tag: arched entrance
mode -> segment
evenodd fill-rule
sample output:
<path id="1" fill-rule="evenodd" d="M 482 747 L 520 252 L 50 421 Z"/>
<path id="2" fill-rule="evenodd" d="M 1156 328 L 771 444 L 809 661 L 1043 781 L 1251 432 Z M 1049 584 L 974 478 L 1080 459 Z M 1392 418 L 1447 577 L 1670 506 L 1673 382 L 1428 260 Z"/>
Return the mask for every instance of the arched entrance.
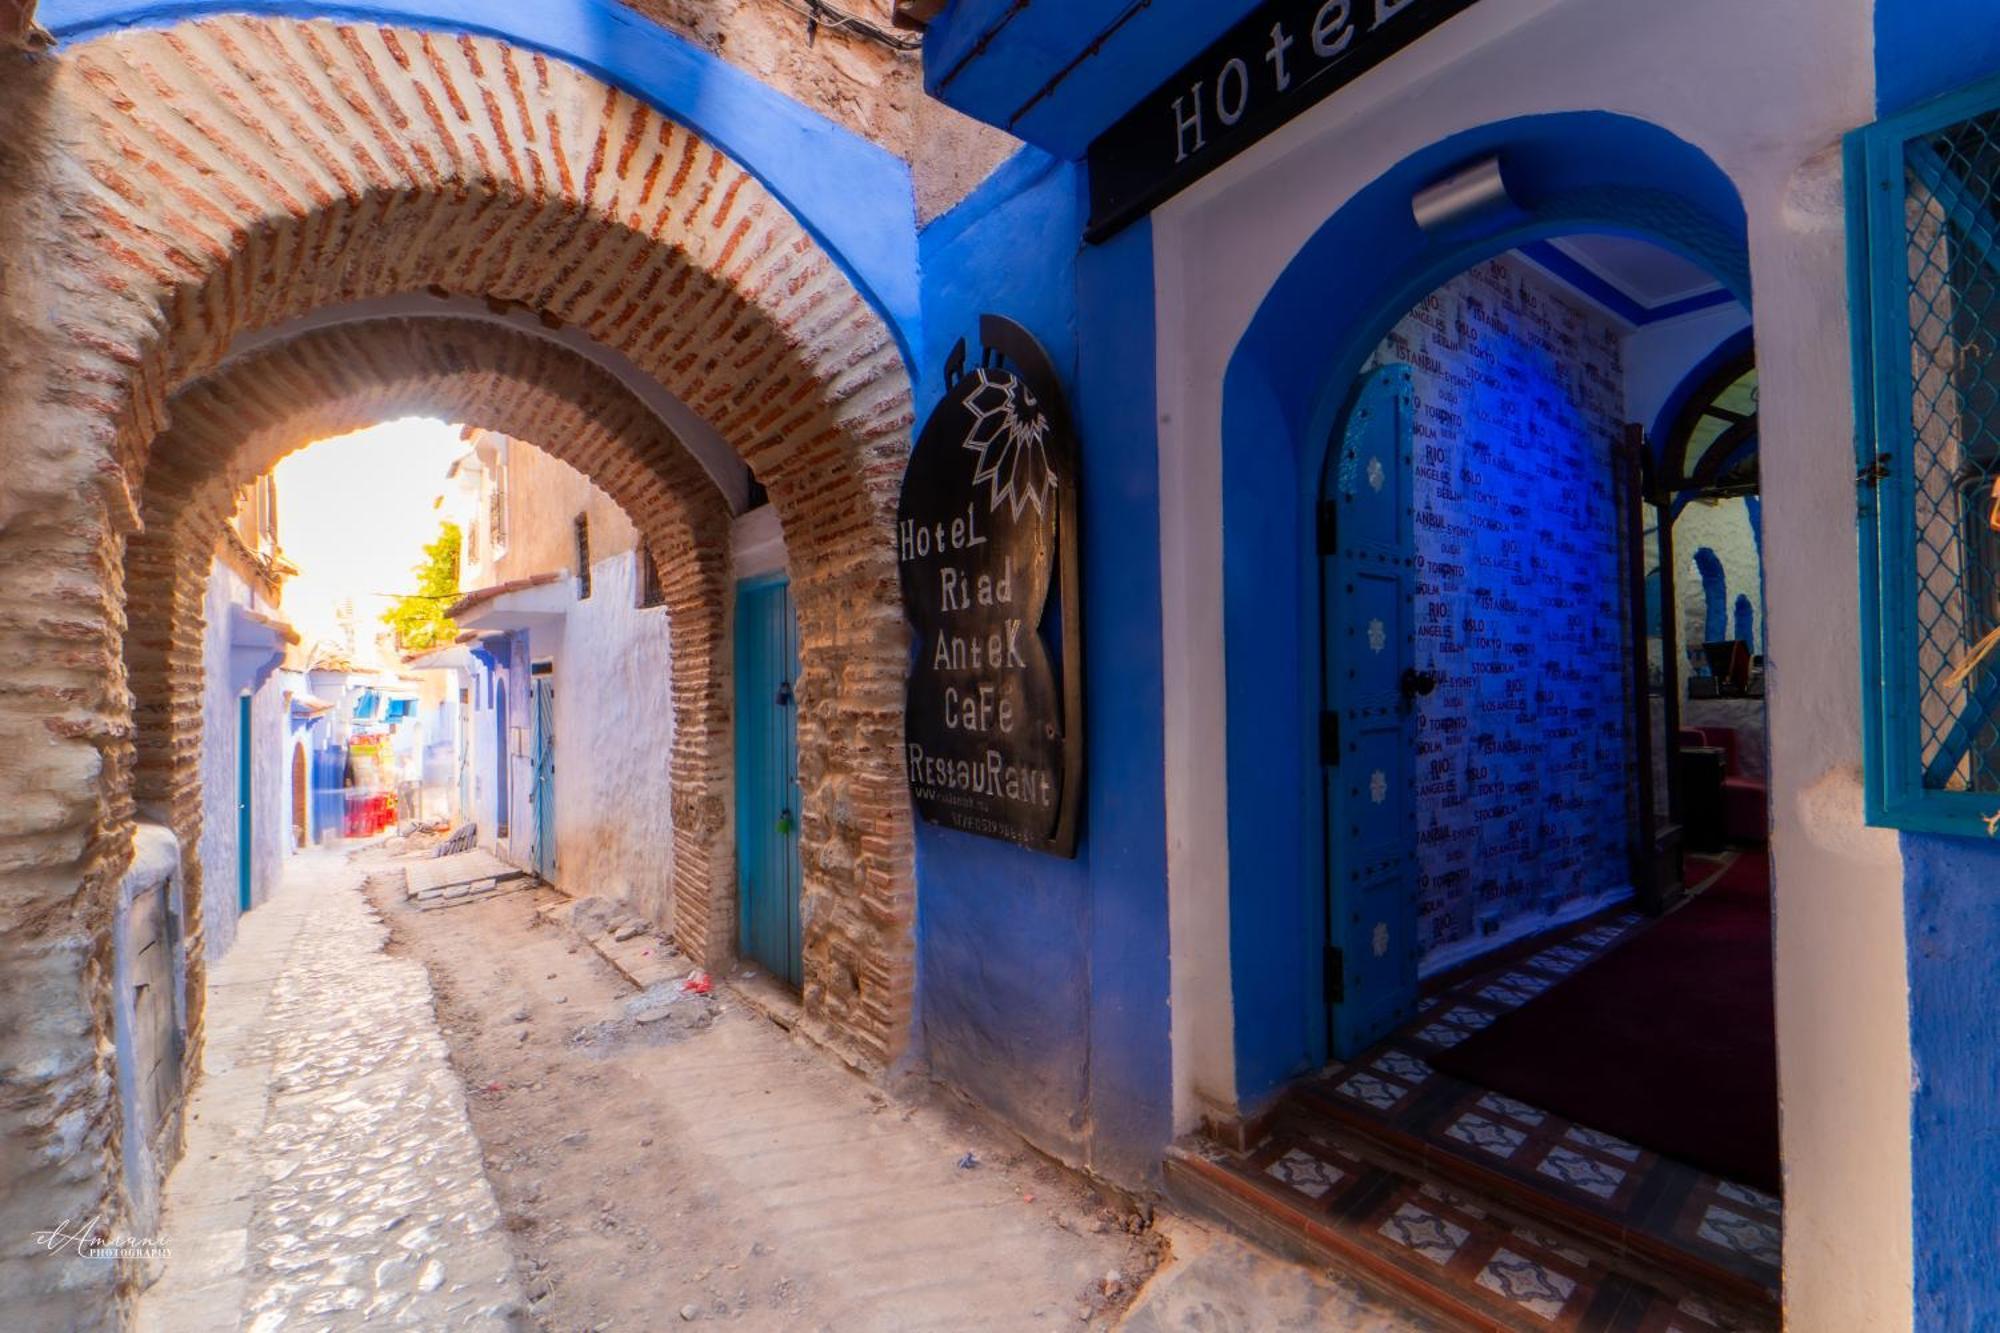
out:
<path id="1" fill-rule="evenodd" d="M 1295 627 L 1319 625 L 1318 497 L 1330 442 L 1364 364 L 1396 322 L 1447 279 L 1492 256 L 1545 238 L 1583 231 L 1640 236 L 1705 268 L 1746 304 L 1750 285 L 1741 207 L 1727 178 L 1698 151 L 1656 127 L 1600 112 L 1523 118 L 1467 132 L 1416 154 L 1362 191 L 1323 225 L 1287 267 L 1237 344 L 1224 384 L 1222 434 L 1225 685 L 1229 825 L 1229 935 L 1232 957 L 1261 963 L 1233 968 L 1235 1080 L 1241 1104 L 1253 1106 L 1292 1075 L 1326 1059 L 1329 1035 L 1314 998 L 1324 992 L 1325 907 L 1296 886 L 1324 884 L 1326 847 L 1317 799 L 1320 746 L 1321 642 Z M 1489 157 L 1500 161 L 1510 198 L 1501 206 L 1420 228 L 1411 212 L 1411 196 L 1454 170 Z"/>
<path id="2" fill-rule="evenodd" d="M 668 760 L 668 786 L 687 823 L 676 822 L 672 927 L 693 957 L 727 957 L 733 942 L 705 935 L 715 897 L 733 902 L 733 867 L 727 844 L 726 807 L 704 805 L 700 775 L 721 763 L 709 751 L 727 744 L 730 711 L 726 680 L 710 663 L 725 617 L 728 507 L 712 479 L 657 418 L 601 369 L 552 341 L 489 323 L 445 317 L 362 321 L 307 331 L 235 359 L 170 399 L 172 426 L 152 446 L 152 475 L 197 478 L 185 492 L 150 484 L 143 493 L 144 530 L 127 543 L 128 665 L 138 721 L 138 799 L 170 808 L 184 848 L 198 840 L 202 805 L 196 754 L 173 741 L 175 724 L 200 710 L 200 609 L 209 553 L 237 489 L 296 448 L 400 416 L 425 413 L 546 444 L 548 452 L 594 477 L 637 524 L 659 567 L 674 654 L 689 670 L 674 673 L 672 696 L 655 702 L 676 709 L 676 753 Z M 186 874 L 197 885 L 202 869 L 189 852 Z"/>
<path id="3" fill-rule="evenodd" d="M 178 694 L 189 617 L 167 612 L 196 557 L 166 514 L 214 515 L 258 441 L 223 440 L 198 426 L 202 405 L 276 420 L 289 393 L 360 424 L 423 395 L 379 349 L 336 367 L 280 346 L 263 382 L 222 388 L 245 337 L 340 305 L 433 292 L 494 303 L 615 352 L 709 424 L 768 490 L 785 530 L 807 662 L 798 681 L 805 914 L 804 1030 L 868 1069 L 892 1066 L 908 1045 L 913 877 L 907 795 L 897 759 L 903 643 L 889 535 L 912 409 L 896 331 L 850 276 L 854 271 L 751 170 L 685 123 L 553 56 L 480 36 L 334 21 L 302 22 L 227 16 L 149 30 L 112 28 L 63 48 L 11 93 L 56 128 L 11 196 L 45 210 L 61 250 L 33 281 L 48 332 L 11 376 L 10 425 L 52 443 L 40 478 L 2 500 L 0 584 L 26 598 L 56 596 L 69 611 L 21 630 L 23 650 L 60 666 L 0 715 L 23 795 L 0 885 L 27 930 L 9 934 L 6 960 L 21 1002 L 111 1048 L 109 999 L 85 959 L 125 865 L 137 805 L 182 824 L 197 807 L 176 754 L 196 733 Z M 701 647 L 677 658 L 674 703 L 710 725 L 681 728 L 674 757 L 677 863 L 728 865 L 727 617 L 689 617 Z M 43 1062 L 17 1089 L 8 1125 L 41 1142 L 59 1121 L 71 1143 L 116 1144 L 104 1054 Z M 581 467 L 664 546 L 676 521 L 662 462 L 611 430 Z M 536 380 L 495 340 L 444 336 L 430 368 L 484 393 Z M 60 1214 L 119 1216 L 120 1185 L 109 1168 L 86 1179 L 16 1183 Z M 734 898 L 724 894 L 677 907 L 675 929 L 695 952 L 729 954 Z M 763 131 L 686 79 L 673 85 L 750 154 Z M 785 112 L 768 126 L 787 181 L 809 178 Z M 297 419 L 261 437 L 270 458 L 303 441 Z M 564 375 L 545 367 L 537 393 L 559 399 Z"/>
<path id="4" fill-rule="evenodd" d="M 1498 1291 L 1517 1255 L 1478 1250 L 1484 1195 L 1432 1208 L 1364 1158 L 1317 1157 L 1289 1132 L 1307 1133 L 1301 1101 L 1278 1102 L 1289 1080 L 1319 1069 L 1332 1053 L 1362 1063 L 1337 1067 L 1365 1102 L 1327 1110 L 1364 1141 L 1363 1115 L 1389 1116 L 1442 1085 L 1430 1048 L 1381 1050 L 1376 1043 L 1445 998 L 1407 988 L 1370 1015 L 1367 988 L 1394 982 L 1371 968 L 1417 980 L 1419 912 L 1400 895 L 1416 887 L 1418 778 L 1413 702 L 1437 688 L 1425 659 L 1389 652 L 1416 637 L 1412 509 L 1398 480 L 1437 462 L 1408 428 L 1411 405 L 1393 376 L 1399 362 L 1420 378 L 1442 372 L 1422 336 L 1386 356 L 1383 342 L 1406 318 L 1450 341 L 1541 299 L 1521 296 L 1496 259 L 1581 234 L 1647 242 L 1747 305 L 1749 284 L 1743 210 L 1727 177 L 1697 150 L 1652 125 L 1603 114 L 1533 116 L 1465 132 L 1415 154 L 1351 196 L 1304 243 L 1257 306 L 1229 356 L 1220 399 L 1221 729 L 1227 784 L 1227 938 L 1230 1089 L 1248 1142 L 1279 1126 L 1245 1162 L 1302 1198 L 1353 1201 L 1356 1254 L 1386 1237 L 1385 1263 L 1419 1252 L 1412 1274 L 1467 1245 L 1468 1310 Z M 1431 1108 L 1452 1117 L 1436 1131 L 1469 1148 L 1465 1178 L 1494 1183 L 1525 1162 L 1527 1195 L 1544 1185 L 1581 1191 L 1533 1215 L 1547 1218 L 1638 1181 L 1644 1172 L 1583 1160 L 1597 1149 L 1644 1152 L 1489 1089 Z M 1591 409 L 1607 523 L 1572 554 L 1618 591 L 1629 553 L 1609 506 L 1615 460 L 1626 405 L 1617 393 Z M 1465 393 L 1521 391 L 1527 420 L 1555 415 L 1560 385 L 1539 388 L 1532 354 L 1467 371 Z M 1755 1276 L 1717 1270 L 1719 1285 L 1754 1306 L 1776 1275 L 1775 1226 L 1760 1214 L 1742 1229 L 1760 1248 Z M 1635 645 L 1618 632 L 1590 645 L 1594 663 L 1618 677 L 1617 720 L 1630 733 L 1636 710 L 1622 687 Z M 1548 1311 L 1579 1312 L 1602 1271 L 1546 1266 Z M 1380 1137 L 1456 1182 L 1426 1124 L 1414 1131 L 1390 1123 Z M 1505 514 L 1483 515 L 1496 541 L 1466 564 L 1530 563 L 1533 522 L 1509 553 Z M 1616 826 L 1610 863 L 1627 886 L 1623 766 L 1602 804 Z M 1438 183 L 1454 176 L 1492 181 L 1473 208 L 1435 207 Z M 1476 268 L 1489 288 L 1453 296 L 1476 307 L 1463 314 L 1431 308 L 1432 295 Z M 1546 921 L 1615 902 L 1609 881 L 1593 906 L 1590 891 L 1533 904 Z M 1436 1226 L 1453 1241 L 1432 1252 L 1396 1239 L 1397 1227 Z M 1343 890 L 1381 889 L 1386 906 L 1359 911 L 1326 893 L 1334 879 Z M 1691 1209 L 1726 1209 L 1714 1183 L 1676 1185 Z M 1502 461 L 1535 470 L 1532 431 L 1517 430 Z M 1562 330 L 1535 329 L 1517 341 L 1531 349 L 1561 347 Z M 1667 1298 L 1676 1281 L 1642 1274 L 1650 1302 Z M 1532 661 L 1513 672 L 1532 694 L 1547 684 Z M 1548 737 L 1515 737 L 1516 747 L 1569 745 L 1553 724 Z M 1221 924 L 1180 917 L 1175 943 Z M 1177 1015 L 1200 976 L 1177 975 Z M 1522 797 L 1529 820 L 1552 818 L 1534 795 Z M 1487 929 L 1477 902 L 1465 913 L 1474 938 Z M 1498 881 L 1509 857 L 1497 851 L 1484 859 Z M 1377 525 L 1361 509 L 1370 496 L 1384 508 Z M 1432 945 L 1477 944 L 1439 931 Z M 1493 1020 L 1466 1008 L 1467 1031 Z M 1348 1190 L 1381 1187 L 1364 1205 Z M 1463 776 L 1490 782 L 1475 759 Z M 1440 1029 L 1438 1052 L 1461 1037 Z"/>

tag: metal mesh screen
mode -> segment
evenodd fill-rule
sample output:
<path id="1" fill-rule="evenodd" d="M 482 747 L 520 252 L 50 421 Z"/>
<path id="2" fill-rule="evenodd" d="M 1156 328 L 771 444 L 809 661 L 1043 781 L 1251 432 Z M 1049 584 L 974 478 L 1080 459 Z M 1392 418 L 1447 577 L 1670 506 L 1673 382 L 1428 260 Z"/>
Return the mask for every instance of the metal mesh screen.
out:
<path id="1" fill-rule="evenodd" d="M 1915 567 L 1914 634 L 1923 787 L 1931 790 L 2000 792 L 2000 559 L 2000 299 L 2000 112 L 1983 114 L 1905 142 L 1905 206 L 1911 370 Z"/>

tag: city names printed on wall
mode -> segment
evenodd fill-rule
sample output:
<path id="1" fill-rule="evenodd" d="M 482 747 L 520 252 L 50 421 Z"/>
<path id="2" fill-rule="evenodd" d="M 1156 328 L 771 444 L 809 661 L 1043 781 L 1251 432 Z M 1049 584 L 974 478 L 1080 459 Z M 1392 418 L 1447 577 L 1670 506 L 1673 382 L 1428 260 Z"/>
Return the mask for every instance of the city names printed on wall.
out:
<path id="1" fill-rule="evenodd" d="M 895 539 L 903 603 L 916 636 L 906 690 L 906 773 L 919 814 L 929 822 L 1066 856 L 1075 855 L 1082 766 L 1081 675 L 1076 536 L 1076 440 L 1053 368 L 1034 338 L 1012 322 L 989 314 L 981 319 L 982 356 L 968 369 L 963 339 L 946 362 L 946 394 L 925 424 L 903 479 Z"/>
<path id="2" fill-rule="evenodd" d="M 1094 140 L 1087 153 L 1091 208 L 1085 237 L 1100 241 L 1331 93 L 1471 5 L 1475 0 L 1269 0 L 1243 19 Z"/>
<path id="3" fill-rule="evenodd" d="M 1539 918 L 1625 887 L 1633 757 L 1618 515 L 1612 488 L 1612 451 L 1623 417 L 1619 346 L 1614 329 L 1508 262 L 1495 259 L 1449 282 L 1396 326 L 1377 355 L 1413 366 L 1416 661 L 1439 676 L 1441 687 L 1417 703 L 1419 944 L 1426 958 L 1479 940 L 1483 923 Z"/>

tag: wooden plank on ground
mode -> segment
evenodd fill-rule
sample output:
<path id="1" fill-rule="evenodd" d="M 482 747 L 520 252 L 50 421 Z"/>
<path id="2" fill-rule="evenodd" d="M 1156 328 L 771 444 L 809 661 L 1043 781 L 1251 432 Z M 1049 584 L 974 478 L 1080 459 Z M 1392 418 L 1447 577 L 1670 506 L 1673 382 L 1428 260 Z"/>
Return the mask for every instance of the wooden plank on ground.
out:
<path id="1" fill-rule="evenodd" d="M 462 897 L 464 893 L 450 894 L 449 890 L 479 884 L 483 881 L 498 883 L 527 877 L 527 872 L 509 864 L 483 849 L 438 858 L 417 860 L 406 866 L 408 897 L 421 900 L 445 896 Z"/>

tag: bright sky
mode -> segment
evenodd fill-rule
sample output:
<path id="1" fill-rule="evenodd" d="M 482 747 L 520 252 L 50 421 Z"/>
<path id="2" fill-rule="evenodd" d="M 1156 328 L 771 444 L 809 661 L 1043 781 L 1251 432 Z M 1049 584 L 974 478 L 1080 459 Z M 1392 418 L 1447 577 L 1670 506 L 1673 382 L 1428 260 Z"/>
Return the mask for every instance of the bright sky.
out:
<path id="1" fill-rule="evenodd" d="M 274 469 L 278 509 L 278 540 L 281 551 L 301 571 L 284 585 L 283 611 L 309 649 L 315 640 L 339 638 L 335 609 L 344 597 L 354 598 L 359 656 L 364 664 L 372 661 L 371 645 L 390 595 L 415 590 L 414 566 L 423 558 L 421 548 L 436 536 L 444 515 L 436 504 L 445 491 L 448 464 L 467 449 L 458 427 L 430 419 L 408 418 L 320 442 L 285 457 Z"/>

